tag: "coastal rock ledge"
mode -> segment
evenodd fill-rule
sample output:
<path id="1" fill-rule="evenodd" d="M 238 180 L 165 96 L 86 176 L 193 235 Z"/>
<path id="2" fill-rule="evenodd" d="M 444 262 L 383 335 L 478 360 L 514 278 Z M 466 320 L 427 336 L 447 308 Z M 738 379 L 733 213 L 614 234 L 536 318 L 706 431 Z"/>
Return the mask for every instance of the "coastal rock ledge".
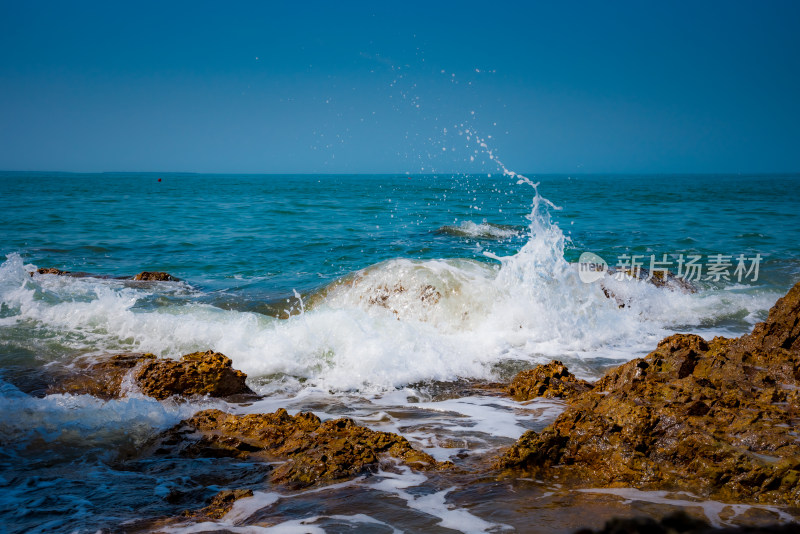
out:
<path id="1" fill-rule="evenodd" d="M 507 389 L 508 394 L 517 401 L 527 401 L 538 397 L 551 398 L 571 398 L 592 388 L 592 384 L 576 378 L 562 362 L 554 360 L 547 364 L 538 366 L 532 369 L 523 371 L 516 375 Z"/>
<path id="2" fill-rule="evenodd" d="M 452 463 L 437 461 L 427 453 L 416 450 L 404 437 L 389 432 L 375 431 L 357 424 L 347 417 L 323 422 L 313 413 L 302 412 L 292 417 L 282 408 L 273 413 L 234 415 L 215 409 L 203 410 L 163 434 L 154 444 L 156 452 L 172 453 L 177 450 L 190 457 L 234 457 L 272 462 L 283 462 L 271 472 L 270 481 L 295 489 L 299 489 L 318 483 L 350 478 L 378 467 L 383 463 L 390 465 L 398 461 L 410 467 L 421 470 L 438 470 L 452 468 Z"/>
<path id="3" fill-rule="evenodd" d="M 800 505 L 800 439 L 795 431 L 800 420 L 800 282 L 773 306 L 766 321 L 758 324 L 750 334 L 734 339 L 717 337 L 709 342 L 696 335 L 673 335 L 661 341 L 654 352 L 607 372 L 590 391 L 578 394 L 553 424 L 539 433 L 527 431 L 495 464 L 515 476 L 521 471 L 574 486 L 631 486 L 643 489 L 680 489 L 720 500 Z"/>
<path id="4" fill-rule="evenodd" d="M 88 394 L 105 399 L 117 398 L 125 394 L 126 381 L 130 381 L 143 394 L 162 400 L 174 395 L 186 396 L 197 395 L 206 395 L 214 397 L 228 397 L 242 394 L 251 396 L 255 393 L 245 384 L 246 374 L 232 368 L 232 361 L 223 354 L 209 350 L 183 355 L 180 360 L 162 359 L 152 354 L 132 353 L 114 355 L 83 366 L 61 380 L 49 389 L 48 393 Z"/>

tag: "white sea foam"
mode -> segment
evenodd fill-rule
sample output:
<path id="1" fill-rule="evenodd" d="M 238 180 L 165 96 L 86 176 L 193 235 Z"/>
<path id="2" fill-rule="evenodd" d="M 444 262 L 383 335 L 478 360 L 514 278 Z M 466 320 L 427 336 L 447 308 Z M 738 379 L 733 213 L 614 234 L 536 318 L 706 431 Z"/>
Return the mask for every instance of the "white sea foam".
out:
<path id="1" fill-rule="evenodd" d="M 384 526 L 390 529 L 394 533 L 403 532 L 365 514 L 341 515 L 335 514 L 331 515 L 314 516 L 301 519 L 288 520 L 273 526 L 259 526 L 255 525 L 237 526 L 231 525 L 225 522 L 217 522 L 207 521 L 188 525 L 169 527 L 162 527 L 159 531 L 174 534 L 187 534 L 218 531 L 221 527 L 227 532 L 232 532 L 244 534 L 258 534 L 262 533 L 277 534 L 327 534 L 327 530 L 315 524 L 323 520 L 332 520 L 338 523 L 343 523 L 354 529 L 359 525 L 368 524 Z"/>
<path id="2" fill-rule="evenodd" d="M 405 490 L 411 487 L 423 484 L 428 479 L 423 474 L 413 472 L 405 466 L 398 466 L 402 473 L 394 473 L 382 471 L 378 475 L 383 479 L 370 485 L 374 489 L 393 494 L 405 501 L 409 508 L 417 510 L 440 519 L 439 525 L 443 527 L 466 533 L 481 533 L 503 529 L 510 529 L 511 527 L 486 521 L 472 514 L 467 510 L 446 503 L 446 495 L 456 488 L 451 488 L 425 495 L 416 494 Z"/>
<path id="3" fill-rule="evenodd" d="M 342 515 L 322 515 L 285 521 L 275 526 L 265 527 L 243 524 L 254 514 L 260 510 L 268 508 L 281 500 L 298 498 L 313 493 L 329 493 L 343 487 L 360 486 L 369 490 L 382 492 L 397 497 L 406 503 L 409 509 L 415 510 L 436 518 L 438 525 L 464 533 L 480 533 L 511 529 L 505 525 L 488 522 L 472 514 L 467 510 L 447 503 L 446 496 L 456 488 L 449 488 L 431 493 L 423 494 L 407 490 L 424 484 L 428 480 L 425 475 L 415 472 L 404 466 L 397 466 L 398 472 L 379 471 L 376 475 L 367 479 L 361 478 L 343 483 L 290 494 L 282 494 L 274 492 L 254 492 L 253 497 L 237 500 L 231 511 L 218 521 L 179 525 L 163 528 L 163 531 L 175 534 L 186 534 L 223 528 L 228 531 L 245 533 L 254 532 L 326 532 L 315 524 L 324 519 L 340 521 L 349 525 L 370 524 L 386 526 L 394 532 L 400 532 L 390 525 L 366 514 Z"/>
<path id="4" fill-rule="evenodd" d="M 200 403 L 183 403 L 161 402 L 145 397 L 133 397 L 104 401 L 88 395 L 55 394 L 40 398 L 29 397 L 7 382 L 0 380 L 0 413 L 14 415 L 0 418 L 0 444 L 22 446 L 34 439 L 50 442 L 76 442 L 83 446 L 122 438 L 131 439 L 135 443 L 151 436 L 154 430 L 165 429 L 190 416 L 199 409 L 219 405 L 211 401 Z"/>
<path id="5" fill-rule="evenodd" d="M 432 402 L 415 402 L 411 406 L 415 410 L 423 410 L 445 415 L 436 425 L 451 432 L 457 430 L 467 430 L 473 436 L 480 433 L 490 436 L 498 436 L 513 439 L 519 438 L 528 428 L 521 423 L 529 422 L 537 417 L 543 420 L 553 420 L 563 409 L 561 402 L 545 399 L 538 399 L 524 409 L 519 403 L 507 398 L 471 396 Z M 406 394 L 412 391 L 404 390 L 372 400 L 373 404 L 389 407 L 405 405 Z M 533 408 L 539 409 L 539 413 L 535 418 Z M 399 428 L 391 431 L 399 432 Z M 372 426 L 379 426 L 378 422 Z"/>

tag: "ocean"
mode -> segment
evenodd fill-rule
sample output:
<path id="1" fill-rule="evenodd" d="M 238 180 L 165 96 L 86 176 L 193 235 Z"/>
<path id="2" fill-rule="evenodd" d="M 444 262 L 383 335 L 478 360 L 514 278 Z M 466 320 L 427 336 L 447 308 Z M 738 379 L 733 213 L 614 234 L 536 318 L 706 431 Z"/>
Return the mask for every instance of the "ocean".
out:
<path id="1" fill-rule="evenodd" d="M 582 379 L 597 379 L 607 368 L 649 353 L 663 337 L 676 332 L 731 336 L 747 333 L 800 276 L 800 175 L 515 175 L 505 172 L 476 175 L 283 175 L 0 173 L 0 524 L 10 532 L 148 531 L 150 521 L 200 507 L 220 489 L 251 488 L 256 494 L 214 526 L 169 526 L 168 532 L 191 532 L 212 528 L 234 531 L 333 532 L 358 531 L 494 532 L 540 525 L 541 532 L 566 532 L 633 510 L 648 514 L 664 503 L 664 496 L 632 491 L 590 494 L 564 491 L 535 480 L 498 480 L 478 474 L 446 477 L 400 469 L 294 493 L 270 487 L 259 470 L 242 460 L 145 457 L 135 454 L 147 440 L 204 407 L 242 413 L 311 410 L 323 419 L 345 415 L 370 428 L 397 432 L 439 460 L 451 460 L 468 472 L 530 429 L 541 429 L 564 408 L 557 400 L 540 400 L 524 404 L 464 389 L 464 384 L 508 380 L 518 371 L 558 358 Z M 151 352 L 166 359 L 209 348 L 226 354 L 263 399 L 239 405 L 215 399 L 160 401 L 134 394 L 105 402 L 85 395 L 47 394 L 47 369 L 113 352 Z M 666 269 L 690 276 L 693 294 L 611 274 L 591 282 L 576 264 L 585 252 L 604 260 L 610 268 Z M 683 496 L 720 525 L 731 519 L 715 504 Z M 167 271 L 181 282 L 134 282 L 128 278 L 142 271 Z M 53 267 L 82 275 L 29 274 L 41 267 Z M 759 512 L 779 519 L 783 511 L 764 508 Z"/>

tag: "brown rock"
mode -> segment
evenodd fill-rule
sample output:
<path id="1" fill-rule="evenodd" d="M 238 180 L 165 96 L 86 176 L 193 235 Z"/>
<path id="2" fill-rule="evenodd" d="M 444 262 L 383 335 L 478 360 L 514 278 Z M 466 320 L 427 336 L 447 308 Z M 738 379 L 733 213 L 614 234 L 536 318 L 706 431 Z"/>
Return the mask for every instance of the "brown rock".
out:
<path id="1" fill-rule="evenodd" d="M 800 284 L 796 284 L 783 298 L 779 299 L 770 311 L 766 321 L 757 325 L 750 337 L 751 341 L 763 350 L 775 349 L 777 348 L 795 351 L 800 351 Z"/>
<path id="2" fill-rule="evenodd" d="M 57 383 L 49 388 L 48 393 L 88 394 L 105 400 L 119 397 L 122 381 L 137 365 L 149 361 L 156 361 L 156 356 L 149 353 L 126 353 L 111 356 L 89 364 L 78 364 L 76 369 L 70 369 L 70 374 L 59 378 Z"/>
<path id="3" fill-rule="evenodd" d="M 670 271 L 653 271 L 652 274 L 646 269 L 640 269 L 640 277 L 644 277 L 649 282 L 657 287 L 666 288 L 672 290 L 677 290 L 686 293 L 696 293 L 697 289 L 691 282 L 682 277 L 680 277 Z"/>
<path id="4" fill-rule="evenodd" d="M 252 497 L 254 494 L 252 490 L 248 489 L 241 489 L 237 490 L 225 490 L 221 491 L 215 495 L 207 506 L 199 510 L 192 511 L 188 510 L 184 511 L 182 515 L 185 517 L 200 518 L 221 519 L 232 509 L 235 502 L 242 498 Z"/>
<path id="5" fill-rule="evenodd" d="M 134 276 L 134 280 L 141 281 L 179 281 L 179 279 L 165 272 L 154 272 L 144 271 Z"/>
<path id="6" fill-rule="evenodd" d="M 518 401 L 526 401 L 537 397 L 554 398 L 569 398 L 592 388 L 592 384 L 578 379 L 559 361 L 554 360 L 545 365 L 539 365 L 532 369 L 523 371 L 517 374 L 509 385 L 507 390 L 509 395 Z"/>
<path id="7" fill-rule="evenodd" d="M 766 322 L 757 325 L 752 334 L 736 339 L 715 338 L 710 343 L 695 335 L 675 335 L 665 339 L 645 358 L 634 360 L 608 372 L 592 390 L 578 395 L 554 423 L 539 434 L 529 431 L 497 461 L 500 467 L 534 472 L 541 477 L 558 476 L 559 481 L 577 485 L 632 486 L 648 489 L 686 489 L 721 500 L 740 500 L 800 505 L 800 442 L 792 433 L 800 418 L 800 352 L 797 345 L 798 314 L 800 310 L 800 283 L 773 307 Z"/>
<path id="8" fill-rule="evenodd" d="M 253 394 L 252 390 L 245 384 L 246 374 L 232 368 L 232 361 L 223 354 L 209 350 L 205 352 L 198 352 L 185 355 L 178 361 L 166 359 L 152 359 L 144 362 L 135 374 L 135 381 L 144 394 L 161 400 L 173 395 L 208 395 L 214 397 L 223 397 L 239 394 Z"/>
<path id="9" fill-rule="evenodd" d="M 272 472 L 271 481 L 299 489 L 323 481 L 330 481 L 355 476 L 367 470 L 377 468 L 385 457 L 392 457 L 416 469 L 443 469 L 453 464 L 436 462 L 431 456 L 413 448 L 404 437 L 391 433 L 375 431 L 358 425 L 350 419 L 344 418 L 323 422 L 311 412 L 304 412 L 292 417 L 283 409 L 267 414 L 232 415 L 215 409 L 201 411 L 161 436 L 161 443 L 184 445 L 186 454 L 201 456 L 229 456 L 260 459 L 268 461 L 287 460 Z"/>
<path id="10" fill-rule="evenodd" d="M 641 281 L 645 281 L 657 287 L 680 291 L 686 293 L 695 293 L 697 290 L 691 282 L 681 277 L 670 271 L 665 271 L 653 270 L 652 273 L 646 268 L 640 267 L 634 270 L 630 269 L 623 270 L 626 274 L 635 278 Z M 610 271 L 613 274 L 618 271 Z"/>
<path id="11" fill-rule="evenodd" d="M 36 272 L 29 272 L 30 276 L 32 276 L 37 273 L 40 274 L 67 275 L 71 273 L 68 271 L 64 271 L 54 268 L 38 268 Z"/>
<path id="12" fill-rule="evenodd" d="M 183 355 L 179 361 L 168 359 L 161 359 L 152 354 L 131 353 L 114 355 L 89 364 L 81 365 L 49 389 L 49 393 L 89 394 L 105 399 L 118 398 L 121 394 L 122 381 L 128 376 L 137 385 L 143 394 L 162 400 L 174 395 L 208 395 L 214 397 L 224 397 L 239 394 L 254 394 L 245 383 L 246 376 L 243 372 L 233 369 L 231 360 L 219 353 L 208 351 Z"/>
<path id="13" fill-rule="evenodd" d="M 677 511 L 658 520 L 648 517 L 620 518 L 614 518 L 607 522 L 602 530 L 594 531 L 587 529 L 578 530 L 576 534 L 633 534 L 795 534 L 800 533 L 800 525 L 795 523 L 764 525 L 749 525 L 721 528 L 715 528 L 705 521 L 691 517 L 683 511 Z"/>
<path id="14" fill-rule="evenodd" d="M 639 268 L 635 270 L 627 269 L 622 272 L 640 281 L 647 282 L 657 287 L 684 293 L 696 293 L 697 289 L 691 282 L 682 277 L 680 277 L 670 271 L 665 272 L 653 270 L 652 275 L 649 270 L 644 268 Z M 616 295 L 611 289 L 601 283 L 601 288 L 606 298 L 614 299 L 620 308 L 623 308 L 631 303 Z M 608 270 L 608 274 L 613 275 L 621 271 L 613 270 Z"/>

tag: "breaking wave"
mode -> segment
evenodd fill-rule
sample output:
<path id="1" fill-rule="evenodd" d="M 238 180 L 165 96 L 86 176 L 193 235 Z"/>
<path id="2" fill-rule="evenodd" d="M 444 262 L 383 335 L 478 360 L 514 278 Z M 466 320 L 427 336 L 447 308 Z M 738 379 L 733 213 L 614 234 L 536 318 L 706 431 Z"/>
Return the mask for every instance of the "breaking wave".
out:
<path id="1" fill-rule="evenodd" d="M 147 351 L 172 358 L 196 350 L 213 349 L 224 353 L 253 379 L 264 383 L 279 377 L 294 377 L 302 383 L 338 390 L 369 390 L 391 388 L 422 381 L 467 378 L 495 378 L 506 361 L 543 362 L 555 356 L 572 364 L 578 373 L 590 377 L 601 369 L 592 362 L 629 359 L 652 349 L 658 340 L 675 330 L 723 333 L 726 323 L 753 324 L 777 297 L 778 293 L 705 290 L 693 295 L 667 290 L 634 280 L 614 280 L 608 275 L 598 283 L 583 283 L 564 255 L 566 240 L 560 228 L 549 219 L 553 205 L 535 193 L 526 242 L 516 254 L 500 258 L 488 252 L 486 261 L 459 259 L 426 260 L 393 259 L 365 268 L 303 298 L 301 312 L 282 319 L 245 311 L 230 311 L 197 301 L 198 292 L 183 284 L 165 283 L 137 285 L 109 279 L 29 275 L 35 266 L 25 265 L 21 257 L 12 253 L 0 267 L 0 325 L 12 339 L 16 328 L 36 326 L 41 335 L 27 342 L 32 352 L 73 355 L 123 350 Z M 603 286 L 630 304 L 623 308 L 604 294 Z"/>

